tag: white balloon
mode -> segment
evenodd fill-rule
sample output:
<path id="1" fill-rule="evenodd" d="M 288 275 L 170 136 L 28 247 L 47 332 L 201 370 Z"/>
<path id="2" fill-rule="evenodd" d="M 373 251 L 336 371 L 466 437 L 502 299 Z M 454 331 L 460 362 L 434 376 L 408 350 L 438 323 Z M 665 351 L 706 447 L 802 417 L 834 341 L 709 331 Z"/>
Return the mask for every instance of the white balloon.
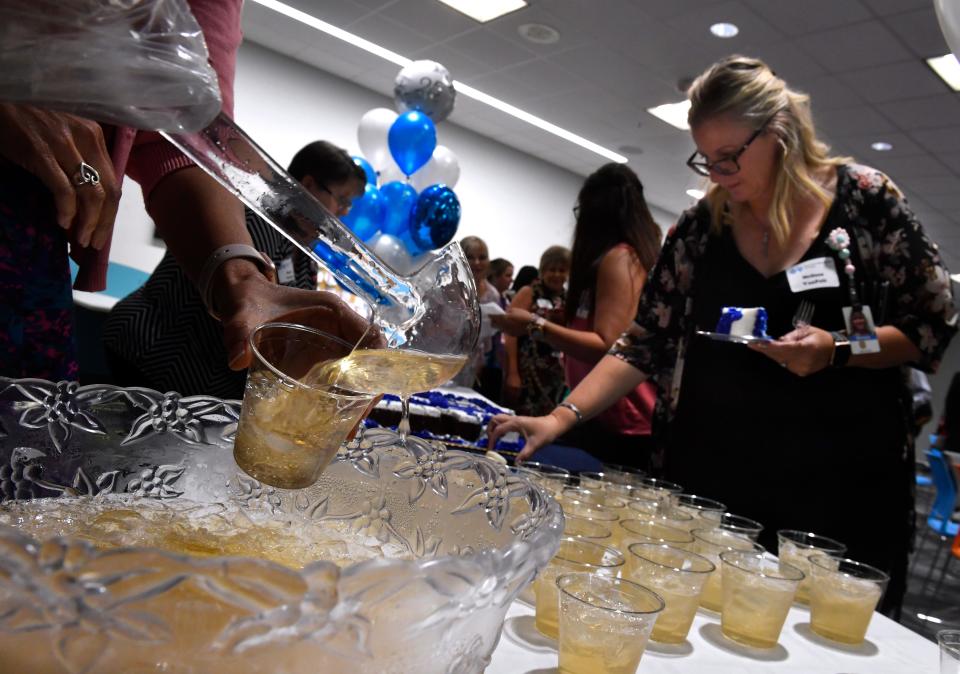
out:
<path id="1" fill-rule="evenodd" d="M 385 108 L 376 108 L 369 111 L 362 116 L 358 127 L 358 142 L 363 155 L 377 171 L 393 162 L 388 141 L 388 133 L 398 115 L 395 111 Z"/>
<path id="2" fill-rule="evenodd" d="M 412 259 L 401 241 L 398 237 L 389 234 L 381 233 L 370 241 L 370 250 L 385 264 L 401 275 L 405 275 L 409 273 Z"/>
<path id="3" fill-rule="evenodd" d="M 393 181 L 405 182 L 407 181 L 407 177 L 391 157 L 388 164 L 378 170 L 378 184 L 381 186 Z"/>
<path id="4" fill-rule="evenodd" d="M 960 59 L 960 4 L 955 0 L 934 0 L 934 4 L 940 27 L 949 46 L 957 58 Z"/>
<path id="5" fill-rule="evenodd" d="M 444 184 L 452 189 L 456 184 L 460 175 L 460 168 L 457 156 L 446 146 L 438 145 L 435 149 L 431 158 L 426 165 L 415 173 L 411 178 L 411 184 L 419 192 L 434 184 Z"/>

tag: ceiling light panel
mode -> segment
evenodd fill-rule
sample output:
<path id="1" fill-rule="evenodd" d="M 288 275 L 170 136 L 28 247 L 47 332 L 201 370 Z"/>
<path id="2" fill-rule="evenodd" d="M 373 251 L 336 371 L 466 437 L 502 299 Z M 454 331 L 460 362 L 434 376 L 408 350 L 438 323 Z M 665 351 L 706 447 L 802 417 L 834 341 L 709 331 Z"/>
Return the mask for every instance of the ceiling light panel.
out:
<path id="1" fill-rule="evenodd" d="M 952 54 L 948 54 L 938 57 L 926 59 L 926 62 L 943 81 L 954 91 L 960 91 L 960 62 L 956 56 Z"/>
<path id="2" fill-rule="evenodd" d="M 444 4 L 482 23 L 489 21 L 527 6 L 527 2 L 523 0 L 438 0 Z"/>
<path id="3" fill-rule="evenodd" d="M 687 120 L 688 113 L 691 105 L 689 100 L 685 100 L 680 102 L 662 105 L 647 109 L 647 112 L 667 123 L 681 130 L 689 130 L 689 126 Z"/>

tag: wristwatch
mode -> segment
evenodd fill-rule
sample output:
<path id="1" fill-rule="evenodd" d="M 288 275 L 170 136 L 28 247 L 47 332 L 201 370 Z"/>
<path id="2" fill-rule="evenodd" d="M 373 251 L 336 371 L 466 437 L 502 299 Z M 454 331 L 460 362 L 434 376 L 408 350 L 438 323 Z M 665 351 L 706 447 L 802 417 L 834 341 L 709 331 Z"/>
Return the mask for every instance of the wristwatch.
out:
<path id="1" fill-rule="evenodd" d="M 831 358 L 830 365 L 833 368 L 843 368 L 847 363 L 851 355 L 851 347 L 849 339 L 843 332 L 833 331 L 831 335 L 834 341 L 834 350 Z"/>
<path id="2" fill-rule="evenodd" d="M 534 340 L 539 341 L 543 339 L 545 326 L 547 322 L 542 316 L 534 315 L 528 323 L 527 326 L 527 331 L 530 338 Z"/>

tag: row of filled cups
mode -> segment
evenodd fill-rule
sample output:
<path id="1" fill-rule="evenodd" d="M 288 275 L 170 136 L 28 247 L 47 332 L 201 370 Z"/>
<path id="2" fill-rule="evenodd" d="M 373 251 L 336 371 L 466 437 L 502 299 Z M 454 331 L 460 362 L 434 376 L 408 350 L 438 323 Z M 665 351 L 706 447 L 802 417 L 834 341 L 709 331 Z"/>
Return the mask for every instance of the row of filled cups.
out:
<path id="1" fill-rule="evenodd" d="M 528 462 L 519 470 L 554 496 L 564 510 L 566 530 L 558 552 L 533 583 L 533 593 L 520 596 L 535 605 L 537 630 L 558 642 L 561 671 L 586 672 L 576 662 L 606 662 L 612 653 L 640 660 L 648 638 L 667 644 L 684 643 L 699 607 L 719 613 L 723 635 L 739 643 L 760 648 L 775 647 L 793 601 L 811 604 L 810 629 L 826 638 L 849 644 L 861 643 L 889 577 L 880 570 L 842 557 L 847 549 L 842 543 L 816 534 L 786 530 L 778 531 L 778 558 L 769 554 L 755 541 L 764 527 L 759 522 L 727 512 L 724 503 L 681 491 L 683 487 L 621 467 L 572 476 L 561 468 Z M 630 641 L 611 650 L 613 635 L 629 636 Z M 599 671 L 634 671 L 605 668 Z"/>

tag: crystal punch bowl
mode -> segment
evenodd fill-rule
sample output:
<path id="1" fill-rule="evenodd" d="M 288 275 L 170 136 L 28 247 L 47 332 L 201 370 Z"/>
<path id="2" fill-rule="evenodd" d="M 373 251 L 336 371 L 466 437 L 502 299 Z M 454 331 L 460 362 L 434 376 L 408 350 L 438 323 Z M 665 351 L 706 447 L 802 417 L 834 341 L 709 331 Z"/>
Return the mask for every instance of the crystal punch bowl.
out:
<path id="1" fill-rule="evenodd" d="M 63 674 L 115 672 L 194 674 L 302 674 L 321 672 L 466 674 L 484 669 L 497 642 L 509 603 L 556 551 L 563 525 L 559 506 L 537 486 L 484 458 L 411 438 L 404 448 L 390 431 L 372 430 L 344 446 L 316 485 L 300 491 L 275 490 L 249 478 L 233 464 L 231 447 L 240 402 L 132 388 L 0 378 L 0 514 L 8 523 L 0 526 L 0 671 Z M 280 534 L 326 529 L 347 532 L 367 547 L 391 553 L 353 562 L 310 561 L 300 570 L 241 552 L 266 549 L 269 538 L 248 527 L 228 528 L 229 554 L 186 554 L 151 547 L 101 547 L 81 536 L 47 538 L 41 542 L 11 520 L 11 514 L 27 508 L 47 521 L 68 522 L 90 516 L 85 505 L 115 502 L 124 506 L 96 519 L 101 531 L 160 507 L 192 516 L 223 522 L 267 522 Z"/>

